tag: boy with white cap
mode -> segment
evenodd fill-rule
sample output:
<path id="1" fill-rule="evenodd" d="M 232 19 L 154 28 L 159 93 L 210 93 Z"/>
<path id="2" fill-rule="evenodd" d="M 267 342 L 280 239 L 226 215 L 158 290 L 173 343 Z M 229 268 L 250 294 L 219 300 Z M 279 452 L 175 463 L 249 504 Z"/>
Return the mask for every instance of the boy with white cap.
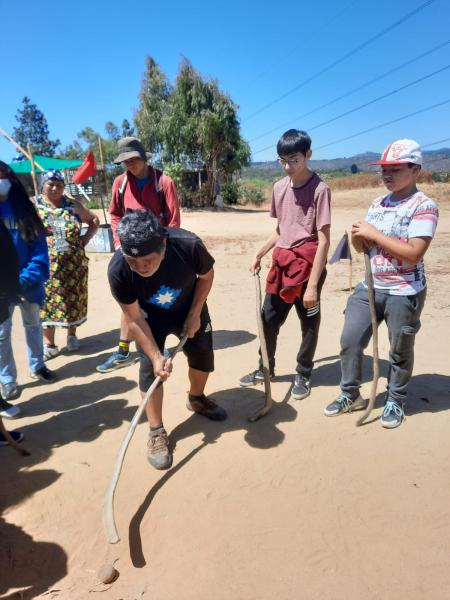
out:
<path id="1" fill-rule="evenodd" d="M 369 208 L 365 221 L 359 221 L 352 225 L 352 242 L 358 253 L 369 248 L 378 323 L 385 320 L 389 332 L 390 348 L 386 402 L 381 418 L 382 427 L 395 428 L 405 419 L 404 408 L 407 387 L 413 371 L 415 335 L 420 327 L 420 316 L 426 296 L 426 283 L 423 259 L 434 235 L 438 220 L 438 208 L 436 202 L 417 189 L 416 185 L 422 165 L 422 153 L 418 143 L 408 139 L 401 139 L 390 144 L 383 153 L 380 160 L 372 164 L 380 165 L 383 182 L 389 193 L 374 200 Z M 367 285 L 364 281 L 357 285 L 347 304 L 344 327 L 341 338 L 341 394 L 323 410 L 326 416 L 334 416 L 366 407 L 366 403 L 360 396 L 362 357 L 372 334 Z"/>

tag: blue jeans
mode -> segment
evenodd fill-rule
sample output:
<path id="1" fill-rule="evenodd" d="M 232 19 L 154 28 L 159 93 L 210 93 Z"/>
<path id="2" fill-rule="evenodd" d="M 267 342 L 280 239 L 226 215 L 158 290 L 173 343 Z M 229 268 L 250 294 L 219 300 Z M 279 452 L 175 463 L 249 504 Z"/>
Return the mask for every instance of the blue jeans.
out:
<path id="1" fill-rule="evenodd" d="M 414 350 L 415 336 L 420 328 L 420 316 L 424 305 L 426 294 L 426 288 L 416 295 L 406 296 L 392 295 L 375 290 L 375 305 L 378 323 L 384 320 L 387 324 L 390 345 L 389 360 L 389 371 L 387 389 L 387 400 L 393 400 L 401 404 L 405 403 L 407 386 L 411 378 L 414 361 Z M 348 301 L 345 313 L 345 323 L 341 338 L 341 388 L 343 393 L 352 400 L 357 398 L 361 384 L 363 351 L 367 346 L 372 335 L 372 329 L 368 298 L 368 290 L 360 283 L 356 287 Z"/>
<path id="2" fill-rule="evenodd" d="M 44 367 L 43 352 L 43 335 L 39 312 L 40 308 L 38 304 L 23 300 L 18 304 L 22 314 L 22 320 L 25 330 L 28 355 L 28 359 L 30 370 L 34 373 Z M 0 383 L 4 384 L 17 382 L 17 372 L 13 354 L 11 339 L 12 321 L 12 316 L 16 305 L 12 304 L 9 307 L 9 316 L 4 322 L 0 324 Z"/>

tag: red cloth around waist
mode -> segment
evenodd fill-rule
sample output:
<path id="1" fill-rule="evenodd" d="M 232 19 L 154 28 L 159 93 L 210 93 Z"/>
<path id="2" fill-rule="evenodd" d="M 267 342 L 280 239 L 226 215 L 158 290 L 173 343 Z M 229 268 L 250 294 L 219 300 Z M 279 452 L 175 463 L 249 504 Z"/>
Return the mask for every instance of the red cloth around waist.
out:
<path id="1" fill-rule="evenodd" d="M 276 247 L 273 253 L 272 261 L 272 265 L 267 277 L 266 288 L 266 293 L 279 295 L 283 301 L 290 304 L 294 303 L 295 299 L 301 297 L 302 289 L 304 284 L 309 278 L 318 245 L 318 240 L 313 240 L 293 248 L 284 248 Z"/>

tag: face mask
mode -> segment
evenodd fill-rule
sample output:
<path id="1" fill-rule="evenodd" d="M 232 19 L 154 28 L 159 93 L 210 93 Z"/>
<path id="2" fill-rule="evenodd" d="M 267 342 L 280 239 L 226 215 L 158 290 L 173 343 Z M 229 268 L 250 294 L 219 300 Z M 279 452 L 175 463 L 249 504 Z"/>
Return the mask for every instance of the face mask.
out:
<path id="1" fill-rule="evenodd" d="M 11 186 L 11 182 L 7 179 L 0 179 L 0 196 L 7 196 L 10 190 Z"/>

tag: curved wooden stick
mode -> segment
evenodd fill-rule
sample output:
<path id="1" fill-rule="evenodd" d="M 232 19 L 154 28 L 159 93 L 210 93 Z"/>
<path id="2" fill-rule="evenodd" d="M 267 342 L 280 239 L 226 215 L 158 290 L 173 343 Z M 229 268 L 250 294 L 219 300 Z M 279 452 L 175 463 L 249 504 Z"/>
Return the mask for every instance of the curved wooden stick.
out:
<path id="1" fill-rule="evenodd" d="M 8 444 L 9 445 L 15 449 L 22 455 L 25 456 L 29 456 L 30 452 L 23 447 L 22 447 L 14 440 L 10 434 L 5 428 L 3 422 L 2 417 L 0 417 L 0 432 L 4 437 Z"/>
<path id="2" fill-rule="evenodd" d="M 377 387 L 379 376 L 379 360 L 378 337 L 378 324 L 376 315 L 375 300 L 375 295 L 370 262 L 369 250 L 364 250 L 365 272 L 368 289 L 368 295 L 369 305 L 372 327 L 373 351 L 373 376 L 368 405 L 363 415 L 357 420 L 356 425 L 361 426 L 368 417 L 374 407 L 377 391 Z"/>
<path id="3" fill-rule="evenodd" d="M 260 343 L 263 368 L 264 381 L 265 401 L 263 408 L 258 411 L 253 415 L 247 418 L 250 422 L 254 422 L 267 414 L 270 410 L 272 406 L 272 401 L 270 380 L 269 361 L 262 317 L 261 286 L 259 272 L 254 273 L 256 297 L 256 304 L 257 324 Z"/>
<path id="4" fill-rule="evenodd" d="M 115 544 L 120 540 L 115 522 L 114 507 L 114 496 L 120 475 L 127 449 L 139 421 L 151 396 L 161 382 L 161 377 L 158 376 L 147 391 L 145 396 L 135 413 L 129 426 L 128 431 L 118 451 L 112 477 L 103 501 L 103 519 L 105 531 L 108 543 Z M 177 353 L 183 347 L 187 340 L 187 334 L 185 334 L 171 353 L 171 358 L 174 358 Z"/>

